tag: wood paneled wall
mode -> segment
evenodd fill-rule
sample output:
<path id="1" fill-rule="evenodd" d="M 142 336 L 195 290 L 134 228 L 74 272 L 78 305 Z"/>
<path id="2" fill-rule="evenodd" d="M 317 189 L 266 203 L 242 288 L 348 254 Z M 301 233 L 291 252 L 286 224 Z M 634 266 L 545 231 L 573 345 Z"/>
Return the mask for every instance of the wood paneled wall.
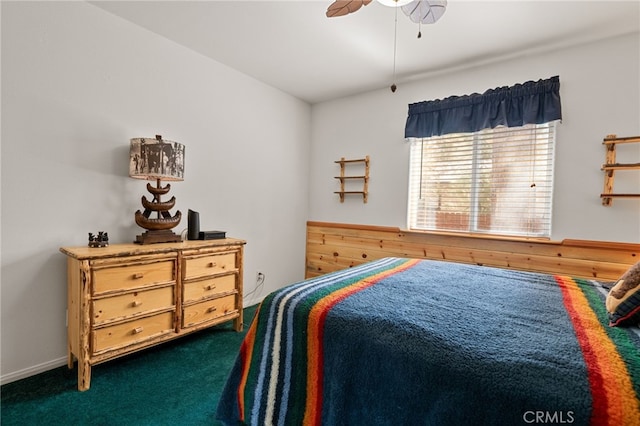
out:
<path id="1" fill-rule="evenodd" d="M 309 278 L 388 256 L 433 259 L 563 275 L 608 281 L 617 279 L 632 265 L 640 260 L 640 244 L 579 240 L 550 241 L 537 239 L 510 239 L 487 236 L 456 235 L 441 233 L 411 232 L 392 227 L 316 222 L 309 221 L 307 225 L 306 258 L 306 277 Z"/>

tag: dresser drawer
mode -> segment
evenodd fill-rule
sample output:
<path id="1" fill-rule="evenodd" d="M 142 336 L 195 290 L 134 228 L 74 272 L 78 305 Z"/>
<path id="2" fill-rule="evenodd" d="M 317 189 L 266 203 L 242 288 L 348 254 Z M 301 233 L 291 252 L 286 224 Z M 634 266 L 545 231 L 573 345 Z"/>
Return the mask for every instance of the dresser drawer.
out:
<path id="1" fill-rule="evenodd" d="M 183 272 L 183 277 L 186 279 L 194 278 L 217 274 L 225 272 L 230 272 L 236 270 L 236 257 L 235 253 L 224 253 L 195 257 L 185 258 Z"/>
<path id="2" fill-rule="evenodd" d="M 229 274 L 226 275 L 185 283 L 183 289 L 183 303 L 192 302 L 209 298 L 218 294 L 226 293 L 234 291 L 236 287 L 236 274 Z"/>
<path id="3" fill-rule="evenodd" d="M 168 308 L 172 308 L 175 306 L 174 295 L 174 286 L 159 288 L 120 295 L 101 299 L 97 299 L 93 301 L 93 325 L 99 325 L 112 320 L 121 319 L 137 315 L 142 313 L 155 311 Z"/>
<path id="4" fill-rule="evenodd" d="M 111 291 L 124 290 L 147 286 L 152 284 L 170 282 L 175 280 L 174 267 L 174 262 L 171 260 L 161 262 L 120 266 L 94 270 L 93 277 L 93 283 L 94 295 Z"/>
<path id="5" fill-rule="evenodd" d="M 93 353 L 101 352 L 108 349 L 121 347 L 140 342 L 162 334 L 174 331 L 173 322 L 174 317 L 173 312 L 167 312 L 156 315 L 120 324 L 93 330 Z"/>
<path id="6" fill-rule="evenodd" d="M 183 327 L 189 327 L 218 318 L 237 311 L 235 304 L 237 295 L 233 294 L 223 297 L 209 300 L 189 306 L 184 308 L 183 313 Z"/>

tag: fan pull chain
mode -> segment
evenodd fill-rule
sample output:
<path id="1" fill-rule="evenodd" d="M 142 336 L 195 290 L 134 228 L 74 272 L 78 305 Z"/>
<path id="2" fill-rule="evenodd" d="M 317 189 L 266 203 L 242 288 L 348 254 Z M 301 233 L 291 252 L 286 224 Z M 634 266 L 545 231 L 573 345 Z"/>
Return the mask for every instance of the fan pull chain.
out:
<path id="1" fill-rule="evenodd" d="M 398 9 L 396 6 L 395 11 L 395 18 L 394 39 L 393 64 L 393 82 L 390 88 L 393 94 L 395 92 L 397 88 L 397 87 L 395 83 L 396 75 L 396 62 L 397 40 L 397 19 Z"/>

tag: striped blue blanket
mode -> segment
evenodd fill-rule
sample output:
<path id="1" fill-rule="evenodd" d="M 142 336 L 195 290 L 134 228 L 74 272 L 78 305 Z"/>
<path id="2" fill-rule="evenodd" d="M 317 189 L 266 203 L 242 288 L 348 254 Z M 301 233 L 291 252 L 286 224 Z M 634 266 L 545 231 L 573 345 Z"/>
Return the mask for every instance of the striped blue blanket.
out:
<path id="1" fill-rule="evenodd" d="M 640 336 L 637 329 L 609 327 L 603 300 L 606 290 L 599 283 L 566 277 L 426 260 L 387 258 L 291 285 L 267 296 L 257 311 L 220 400 L 216 415 L 224 424 L 333 425 L 453 425 L 471 424 L 504 425 L 543 423 L 564 423 L 578 425 L 640 425 Z"/>

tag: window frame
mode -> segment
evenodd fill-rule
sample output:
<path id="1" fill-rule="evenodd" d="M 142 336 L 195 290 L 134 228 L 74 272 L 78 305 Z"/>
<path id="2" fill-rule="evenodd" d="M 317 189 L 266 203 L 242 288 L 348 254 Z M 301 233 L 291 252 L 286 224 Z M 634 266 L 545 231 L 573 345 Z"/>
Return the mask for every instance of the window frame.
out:
<path id="1" fill-rule="evenodd" d="M 498 236 L 504 238 L 520 238 L 551 239 L 553 219 L 554 174 L 557 136 L 557 124 L 560 120 L 554 120 L 546 123 L 536 124 L 529 124 L 518 127 L 510 127 L 499 126 L 493 129 L 486 129 L 471 133 L 452 134 L 425 138 L 410 138 L 409 172 L 407 218 L 407 230 L 413 232 L 431 232 L 462 233 L 468 235 L 491 236 Z M 479 146 L 485 141 L 507 134 L 509 141 L 513 142 L 516 136 L 509 133 L 522 130 L 524 134 L 533 132 L 530 141 L 545 139 L 541 144 L 545 146 L 546 153 L 544 171 L 546 180 L 542 181 L 544 190 L 543 201 L 535 202 L 543 207 L 541 215 L 543 224 L 542 231 L 537 232 L 529 226 L 528 230 L 521 227 L 517 229 L 482 229 L 479 225 L 482 207 L 478 200 L 482 183 L 480 178 L 479 151 L 487 148 Z M 420 154 L 424 146 L 424 141 L 441 141 L 457 137 L 462 138 L 472 138 L 473 144 L 469 151 L 472 155 L 472 165 L 468 174 L 471 181 L 469 185 L 468 219 L 464 229 L 453 229 L 445 227 L 438 227 L 436 216 L 440 208 L 440 202 L 443 190 L 431 191 L 438 196 L 438 205 L 434 208 L 433 196 L 430 201 L 431 208 L 420 207 L 420 203 L 424 203 L 426 197 L 420 198 L 416 193 L 414 179 L 424 179 L 424 153 Z M 521 199 L 520 208 L 524 208 L 523 203 L 531 203 L 531 196 L 526 196 Z M 417 219 L 421 211 L 426 212 L 429 218 Z M 546 130 L 547 134 L 544 138 L 539 136 L 537 132 L 544 133 Z M 419 156 L 420 164 L 416 165 L 415 155 Z M 421 182 L 419 192 L 423 191 L 424 186 Z M 532 165 L 527 171 L 534 170 L 536 166 Z M 416 166 L 421 173 L 414 172 Z M 533 153 L 532 158 L 537 157 Z M 465 214 L 462 210 L 459 214 Z"/>

